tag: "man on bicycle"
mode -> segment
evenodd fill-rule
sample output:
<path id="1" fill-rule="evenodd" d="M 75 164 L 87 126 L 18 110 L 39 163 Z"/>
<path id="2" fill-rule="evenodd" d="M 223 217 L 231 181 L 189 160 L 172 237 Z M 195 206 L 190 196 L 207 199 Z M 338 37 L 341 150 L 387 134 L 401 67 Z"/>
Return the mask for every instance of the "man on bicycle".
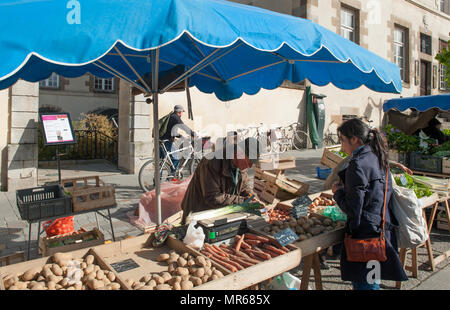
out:
<path id="1" fill-rule="evenodd" d="M 196 136 L 195 132 L 190 129 L 187 125 L 185 125 L 181 119 L 183 112 L 185 112 L 184 108 L 180 105 L 174 105 L 174 111 L 169 114 L 164 118 L 168 118 L 167 124 L 167 128 L 162 136 L 160 136 L 160 140 L 167 140 L 164 144 L 168 152 L 173 152 L 177 150 L 177 149 L 174 145 L 175 138 L 179 138 L 182 136 L 178 133 L 178 129 L 181 129 L 191 136 L 193 138 L 197 137 Z M 169 154 L 170 158 L 175 168 L 171 167 L 171 172 L 174 173 L 177 167 L 179 162 L 179 158 L 178 154 Z M 160 157 L 163 158 L 167 155 L 166 154 L 161 146 L 160 149 Z"/>

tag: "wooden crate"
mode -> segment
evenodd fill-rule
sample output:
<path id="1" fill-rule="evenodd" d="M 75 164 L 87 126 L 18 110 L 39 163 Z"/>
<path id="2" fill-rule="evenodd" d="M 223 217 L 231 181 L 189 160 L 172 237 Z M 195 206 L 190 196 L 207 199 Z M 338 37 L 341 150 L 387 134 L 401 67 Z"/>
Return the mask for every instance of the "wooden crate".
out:
<path id="1" fill-rule="evenodd" d="M 91 177 L 85 177 L 61 180 L 61 184 L 65 191 L 70 192 L 72 198 L 73 212 L 80 212 L 102 208 L 116 205 L 115 190 L 113 186 L 108 186 L 97 176 L 93 176 Z"/>
<path id="2" fill-rule="evenodd" d="M 88 248 L 103 244 L 104 244 L 105 240 L 104 235 L 98 228 L 94 228 L 93 230 L 89 231 L 76 235 L 49 239 L 42 236 L 39 240 L 39 248 L 41 251 L 43 256 L 50 256 L 56 253 L 61 252 L 69 252 L 85 248 Z M 68 239 L 72 238 L 81 239 L 86 236 L 92 234 L 97 238 L 94 240 L 84 242 L 71 244 L 55 247 L 50 247 L 51 243 L 59 241 L 63 242 Z"/>
<path id="3" fill-rule="evenodd" d="M 296 158 L 294 157 L 285 157 L 281 158 L 277 156 L 273 157 L 262 159 L 261 158 L 256 166 L 262 170 L 284 170 L 294 168 L 296 167 Z"/>
<path id="4" fill-rule="evenodd" d="M 46 264 L 53 262 L 51 257 L 45 257 L 43 258 L 37 259 L 25 262 L 7 266 L 0 268 L 0 290 L 4 290 L 4 279 L 10 275 L 19 273 L 23 273 L 28 270 L 35 267 L 42 267 Z M 84 258 L 88 255 L 93 255 L 95 259 L 94 262 L 98 265 L 104 270 L 112 271 L 115 275 L 118 283 L 121 285 L 121 289 L 126 290 L 130 290 L 131 288 L 123 279 L 104 259 L 98 251 L 98 248 L 91 248 L 89 249 L 83 249 L 71 252 L 73 259 Z"/>
<path id="5" fill-rule="evenodd" d="M 164 220 L 163 223 L 166 223 L 175 226 L 180 225 L 181 223 L 183 212 L 182 210 L 181 210 Z M 158 225 L 157 224 L 153 224 L 144 228 L 144 234 L 150 234 L 156 231 L 156 229 Z"/>
<path id="6" fill-rule="evenodd" d="M 341 151 L 341 146 L 339 145 L 340 146 L 336 146 L 325 148 L 324 149 L 323 155 L 320 163 L 330 168 L 335 168 L 344 158 L 337 154 L 332 151 Z"/>
<path id="7" fill-rule="evenodd" d="M 439 200 L 439 197 L 437 193 L 433 193 L 431 196 L 427 197 L 423 197 L 418 200 L 421 202 L 421 207 L 424 208 L 435 204 L 435 202 Z"/>
<path id="8" fill-rule="evenodd" d="M 447 219 L 446 212 L 444 211 L 440 211 L 436 217 L 437 227 L 439 229 L 443 230 L 450 231 L 449 223 Z"/>

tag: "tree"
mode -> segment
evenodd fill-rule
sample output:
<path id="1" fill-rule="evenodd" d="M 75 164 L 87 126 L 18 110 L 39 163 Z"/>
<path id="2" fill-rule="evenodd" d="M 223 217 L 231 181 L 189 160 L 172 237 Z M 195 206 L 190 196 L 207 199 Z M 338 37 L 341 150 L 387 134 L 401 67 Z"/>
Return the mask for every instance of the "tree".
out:
<path id="1" fill-rule="evenodd" d="M 441 64 L 445 66 L 446 70 L 446 79 L 447 83 L 450 83 L 450 50 L 448 46 L 447 48 L 445 48 L 435 57 L 439 62 Z M 449 46 L 450 44 L 450 39 L 448 42 Z"/>

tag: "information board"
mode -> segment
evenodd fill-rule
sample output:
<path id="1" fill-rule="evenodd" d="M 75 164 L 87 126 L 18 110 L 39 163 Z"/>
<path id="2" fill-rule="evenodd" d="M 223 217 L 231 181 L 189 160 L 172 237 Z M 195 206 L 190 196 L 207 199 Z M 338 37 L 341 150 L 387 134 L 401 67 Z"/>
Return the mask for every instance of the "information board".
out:
<path id="1" fill-rule="evenodd" d="M 44 139 L 44 144 L 47 145 L 74 144 L 76 143 L 72 128 L 71 123 L 70 117 L 68 113 L 56 113 L 52 114 L 41 114 L 40 116 Z"/>
<path id="2" fill-rule="evenodd" d="M 126 260 L 110 264 L 113 269 L 117 272 L 119 273 L 123 272 L 140 267 L 135 261 L 131 259 L 128 259 Z"/>
<path id="3" fill-rule="evenodd" d="M 285 246 L 298 240 L 299 237 L 289 228 L 287 228 L 277 233 L 273 236 L 280 244 L 281 246 Z"/>
<path id="4" fill-rule="evenodd" d="M 303 195 L 298 198 L 292 202 L 292 206 L 293 206 L 290 211 L 291 215 L 295 218 L 298 219 L 304 216 L 308 216 L 309 206 L 312 202 L 312 201 L 307 195 Z"/>

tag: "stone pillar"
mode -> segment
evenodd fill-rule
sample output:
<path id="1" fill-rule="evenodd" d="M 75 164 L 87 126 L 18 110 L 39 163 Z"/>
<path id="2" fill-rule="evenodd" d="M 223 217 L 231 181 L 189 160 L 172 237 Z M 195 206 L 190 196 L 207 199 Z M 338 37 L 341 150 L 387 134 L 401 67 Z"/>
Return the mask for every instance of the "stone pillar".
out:
<path id="1" fill-rule="evenodd" d="M 119 101 L 119 169 L 131 174 L 138 173 L 143 163 L 152 156 L 153 142 L 150 129 L 153 125 L 150 114 L 151 108 L 151 104 L 147 104 L 144 97 L 142 95 L 134 97 L 131 96 L 131 89 L 130 84 L 122 80 L 120 82 Z M 148 159 L 140 160 L 141 156 Z"/>
<path id="2" fill-rule="evenodd" d="M 20 189 L 33 187 L 37 186 L 38 178 L 38 155 L 37 132 L 38 118 L 39 96 L 39 84 L 19 80 L 15 85 L 10 88 L 9 104 L 10 124 L 10 131 L 8 149 L 8 164 L 7 191 L 14 191 Z"/>
<path id="3" fill-rule="evenodd" d="M 8 151 L 9 127 L 9 88 L 4 90 L 0 91 L 0 188 L 3 192 L 7 190 L 8 155 Z"/>

